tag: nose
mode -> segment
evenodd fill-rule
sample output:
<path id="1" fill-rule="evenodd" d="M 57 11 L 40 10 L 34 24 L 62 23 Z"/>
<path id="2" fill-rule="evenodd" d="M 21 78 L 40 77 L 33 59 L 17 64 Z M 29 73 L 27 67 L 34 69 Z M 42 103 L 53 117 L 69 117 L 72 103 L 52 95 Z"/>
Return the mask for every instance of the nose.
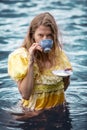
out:
<path id="1" fill-rule="evenodd" d="M 44 37 L 43 35 L 43 40 L 47 39 L 47 38 L 46 34 Z"/>

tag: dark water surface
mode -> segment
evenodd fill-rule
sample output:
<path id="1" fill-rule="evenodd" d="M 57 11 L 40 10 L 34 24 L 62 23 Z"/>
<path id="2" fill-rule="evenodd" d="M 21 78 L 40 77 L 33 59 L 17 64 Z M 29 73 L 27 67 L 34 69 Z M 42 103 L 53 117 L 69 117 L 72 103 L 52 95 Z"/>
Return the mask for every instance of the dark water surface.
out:
<path id="1" fill-rule="evenodd" d="M 0 130 L 86 130 L 87 128 L 87 1 L 85 0 L 64 0 L 66 1 L 60 0 L 42 0 L 44 1 L 38 0 L 0 0 Z M 48 11 L 53 14 L 59 26 L 63 36 L 63 46 L 71 62 L 74 71 L 72 76 L 71 77 L 71 83 L 67 91 L 66 92 L 66 96 L 67 104 L 65 108 L 65 111 L 61 112 L 61 111 L 57 109 L 50 111 L 45 111 L 44 114 L 40 115 L 39 117 L 28 120 L 21 121 L 17 121 L 11 117 L 13 116 L 8 113 L 8 110 L 18 102 L 20 98 L 21 98 L 16 85 L 10 78 L 8 75 L 7 70 L 7 64 L 8 54 L 12 51 L 14 50 L 21 45 L 27 31 L 29 25 L 33 17 L 38 14 L 45 11 Z M 19 111 L 18 106 L 15 110 L 15 111 Z"/>

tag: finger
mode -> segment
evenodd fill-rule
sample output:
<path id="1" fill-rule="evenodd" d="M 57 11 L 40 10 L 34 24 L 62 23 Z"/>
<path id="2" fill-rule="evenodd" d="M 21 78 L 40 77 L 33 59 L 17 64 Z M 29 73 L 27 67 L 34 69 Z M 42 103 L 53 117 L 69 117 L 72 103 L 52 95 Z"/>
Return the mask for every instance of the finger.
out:
<path id="1" fill-rule="evenodd" d="M 42 48 L 38 46 L 37 48 L 36 46 L 36 50 L 38 50 L 42 52 L 43 49 Z"/>
<path id="2" fill-rule="evenodd" d="M 32 46 L 38 46 L 40 44 L 38 43 L 33 43 Z"/>

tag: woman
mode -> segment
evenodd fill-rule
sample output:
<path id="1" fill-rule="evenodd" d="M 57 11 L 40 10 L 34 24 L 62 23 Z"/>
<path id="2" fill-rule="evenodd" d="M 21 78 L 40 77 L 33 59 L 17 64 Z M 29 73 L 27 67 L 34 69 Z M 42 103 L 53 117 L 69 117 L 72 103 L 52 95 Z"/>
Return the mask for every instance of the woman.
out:
<path id="1" fill-rule="evenodd" d="M 8 72 L 9 74 L 17 83 L 20 94 L 21 92 L 22 99 L 22 103 L 21 103 L 24 110 L 28 112 L 27 116 L 30 117 L 36 115 L 37 115 L 43 111 L 57 106 L 63 104 L 65 101 L 64 92 L 67 88 L 70 82 L 70 76 L 65 77 L 57 76 L 52 73 L 53 70 L 59 70 L 72 69 L 71 65 L 67 57 L 63 51 L 60 44 L 59 37 L 59 30 L 57 29 L 57 25 L 54 18 L 50 13 L 47 12 L 45 13 L 40 14 L 33 19 L 29 27 L 29 29 L 27 35 L 24 40 L 22 47 L 21 47 L 10 54 L 8 60 Z M 46 53 L 43 50 L 39 43 L 45 39 L 52 39 L 53 41 L 53 46 L 50 52 Z"/>

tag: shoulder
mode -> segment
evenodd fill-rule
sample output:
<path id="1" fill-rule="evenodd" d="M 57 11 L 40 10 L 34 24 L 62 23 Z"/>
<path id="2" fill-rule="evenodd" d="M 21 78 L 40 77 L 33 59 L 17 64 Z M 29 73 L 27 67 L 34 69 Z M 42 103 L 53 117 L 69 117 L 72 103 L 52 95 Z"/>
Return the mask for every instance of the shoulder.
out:
<path id="1" fill-rule="evenodd" d="M 61 61 L 63 61 L 67 63 L 70 63 L 70 60 L 68 56 L 64 50 L 62 50 L 61 53 L 60 57 Z"/>
<path id="2" fill-rule="evenodd" d="M 19 48 L 9 54 L 8 59 L 8 63 L 11 63 L 11 65 L 15 63 L 14 62 L 17 64 L 21 64 L 21 65 L 26 63 L 27 65 L 28 61 L 28 53 L 26 49 L 22 47 L 20 48 Z"/>
<path id="3" fill-rule="evenodd" d="M 57 58 L 56 61 L 59 66 L 60 69 L 64 69 L 71 68 L 72 70 L 72 65 L 71 65 L 69 57 L 67 55 L 64 50 L 60 50 L 59 54 L 57 54 Z"/>
<path id="4" fill-rule="evenodd" d="M 67 59 L 68 57 L 66 53 L 63 49 L 60 49 L 56 51 L 56 55 L 57 59 L 62 60 L 63 59 Z"/>
<path id="5" fill-rule="evenodd" d="M 63 49 L 60 49 L 56 51 L 56 59 L 59 61 L 61 61 L 68 58 L 68 57 Z"/>
<path id="6" fill-rule="evenodd" d="M 27 51 L 24 47 L 20 47 L 22 48 L 19 48 L 15 50 L 9 54 L 9 57 L 16 56 L 16 55 L 26 57 L 28 55 Z"/>
<path id="7" fill-rule="evenodd" d="M 21 48 L 17 49 L 10 54 L 8 58 L 8 72 L 11 77 L 16 80 L 22 79 L 26 74 L 27 73 L 28 65 L 28 56 L 27 52 L 25 48 Z"/>

